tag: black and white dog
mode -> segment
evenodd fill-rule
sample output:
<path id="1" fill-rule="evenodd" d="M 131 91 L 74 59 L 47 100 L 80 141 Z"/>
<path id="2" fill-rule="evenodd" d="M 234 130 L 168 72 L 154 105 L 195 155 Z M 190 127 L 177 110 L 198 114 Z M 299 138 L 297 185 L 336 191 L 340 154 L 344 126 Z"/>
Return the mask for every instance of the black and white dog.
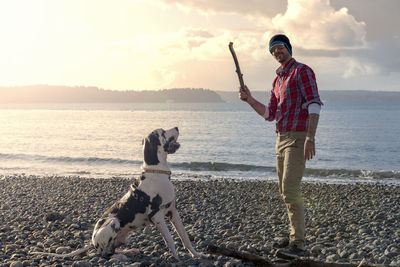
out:
<path id="1" fill-rule="evenodd" d="M 33 253 L 61 257 L 70 257 L 81 253 L 94 247 L 96 252 L 104 256 L 110 256 L 115 254 L 117 248 L 124 244 L 127 238 L 132 231 L 140 229 L 153 223 L 161 233 L 165 242 L 171 251 L 173 256 L 178 260 L 178 257 L 173 239 L 166 224 L 165 216 L 171 221 L 184 245 L 189 251 L 193 257 L 200 257 L 204 255 L 195 251 L 191 243 L 185 230 L 175 204 L 175 193 L 173 185 L 170 180 L 171 173 L 167 161 L 167 154 L 172 154 L 181 146 L 177 141 L 179 133 L 178 128 L 176 127 L 169 130 L 157 129 L 150 133 L 143 141 L 143 147 L 144 161 L 142 167 L 143 172 L 139 180 L 135 182 L 124 196 L 107 210 L 97 222 L 92 235 L 91 244 L 83 248 L 68 254 L 60 254 L 37 252 Z M 135 249 L 131 249 L 122 252 L 138 251 Z"/>

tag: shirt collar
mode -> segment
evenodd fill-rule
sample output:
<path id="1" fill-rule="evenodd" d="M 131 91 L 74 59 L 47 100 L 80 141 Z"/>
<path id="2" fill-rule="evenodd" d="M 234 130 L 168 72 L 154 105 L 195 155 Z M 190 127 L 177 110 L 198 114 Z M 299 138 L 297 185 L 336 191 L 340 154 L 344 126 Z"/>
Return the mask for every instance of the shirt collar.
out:
<path id="1" fill-rule="evenodd" d="M 282 66 L 281 66 L 276 70 L 276 74 L 278 75 L 282 75 L 286 74 L 291 67 L 296 61 L 294 58 L 291 58 L 282 69 Z"/>

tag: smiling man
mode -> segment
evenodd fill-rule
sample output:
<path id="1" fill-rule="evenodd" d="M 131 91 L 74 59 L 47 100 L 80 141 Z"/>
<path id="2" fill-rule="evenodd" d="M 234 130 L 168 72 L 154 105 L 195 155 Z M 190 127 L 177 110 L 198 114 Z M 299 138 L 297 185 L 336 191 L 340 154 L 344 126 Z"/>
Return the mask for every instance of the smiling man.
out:
<path id="1" fill-rule="evenodd" d="M 306 65 L 298 62 L 292 57 L 292 47 L 287 36 L 279 34 L 272 37 L 269 43 L 269 52 L 281 65 L 276 71 L 277 76 L 274 80 L 268 105 L 264 105 L 252 97 L 250 90 L 245 86 L 244 91 L 240 91 L 239 98 L 246 102 L 259 114 L 269 121 L 276 121 L 277 138 L 276 143 L 276 168 L 278 176 L 279 191 L 286 205 L 290 224 L 290 233 L 288 247 L 277 251 L 277 257 L 292 259 L 302 255 L 305 249 L 305 235 L 304 204 L 300 186 L 305 167 L 305 161 L 312 159 L 315 155 L 315 135 L 322 103 L 319 96 L 314 71 Z"/>

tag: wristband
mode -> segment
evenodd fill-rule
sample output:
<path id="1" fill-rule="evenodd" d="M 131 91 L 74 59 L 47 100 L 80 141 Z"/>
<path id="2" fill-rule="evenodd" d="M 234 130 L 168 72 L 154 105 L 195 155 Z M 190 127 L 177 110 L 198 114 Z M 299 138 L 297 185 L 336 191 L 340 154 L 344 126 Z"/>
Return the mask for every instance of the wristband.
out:
<path id="1" fill-rule="evenodd" d="M 313 137 L 311 137 L 307 136 L 306 139 L 306 141 L 309 141 L 314 143 L 315 142 L 315 138 Z"/>

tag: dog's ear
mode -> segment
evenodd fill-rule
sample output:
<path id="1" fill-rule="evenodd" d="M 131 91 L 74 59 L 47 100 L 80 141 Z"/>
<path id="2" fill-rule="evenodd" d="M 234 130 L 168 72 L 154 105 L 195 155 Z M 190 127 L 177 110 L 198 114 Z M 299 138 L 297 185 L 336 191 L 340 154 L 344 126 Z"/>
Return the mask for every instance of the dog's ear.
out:
<path id="1" fill-rule="evenodd" d="M 160 141 L 157 133 L 151 133 L 144 141 L 144 160 L 147 165 L 156 165 L 160 162 L 159 161 L 157 154 L 158 146 L 161 145 Z"/>

